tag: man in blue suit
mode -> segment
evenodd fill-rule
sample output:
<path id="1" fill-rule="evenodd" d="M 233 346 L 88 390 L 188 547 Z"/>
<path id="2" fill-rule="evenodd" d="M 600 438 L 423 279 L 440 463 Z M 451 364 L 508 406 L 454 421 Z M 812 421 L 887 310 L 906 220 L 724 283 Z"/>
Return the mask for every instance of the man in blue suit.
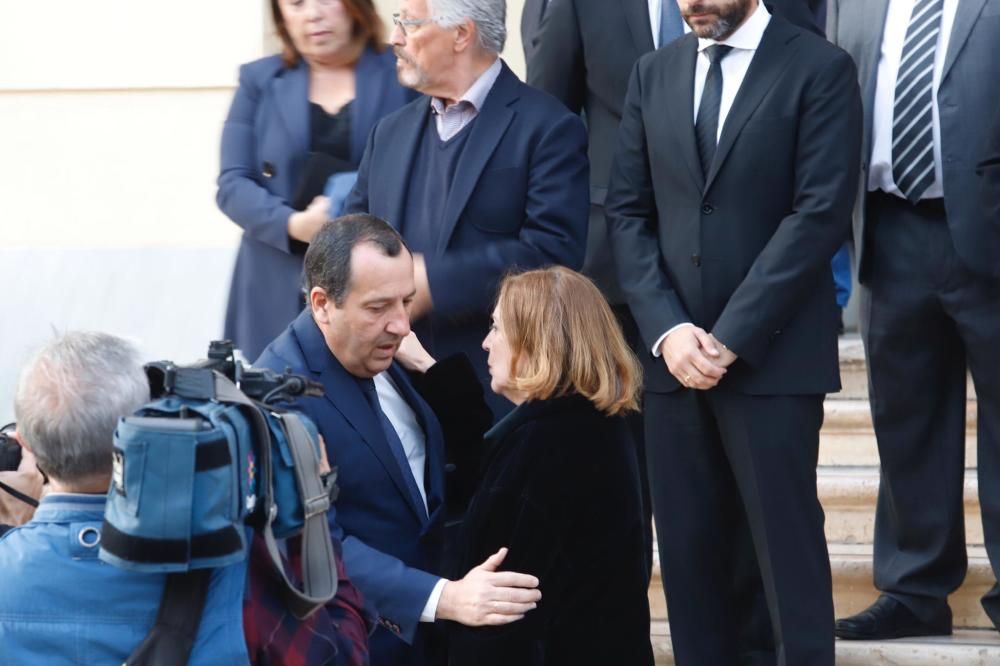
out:
<path id="1" fill-rule="evenodd" d="M 255 365 L 304 374 L 323 384 L 326 396 L 302 400 L 298 406 L 316 422 L 326 443 L 331 464 L 339 469 L 340 496 L 329 515 L 332 532 L 342 542 L 347 572 L 379 615 L 379 625 L 371 639 L 370 651 L 372 664 L 426 664 L 430 635 L 420 627 L 439 619 L 470 625 L 503 624 L 519 619 L 540 597 L 537 578 L 512 572 L 496 572 L 505 552 L 499 552 L 459 581 L 449 581 L 436 575 L 441 565 L 445 475 L 444 446 L 441 424 L 402 368 L 392 361 L 401 342 L 410 333 L 409 311 L 416 293 L 413 274 L 413 258 L 397 232 L 378 218 L 363 214 L 346 216 L 325 224 L 313 239 L 304 259 L 308 305 L 299 317 L 267 347 Z"/>
<path id="2" fill-rule="evenodd" d="M 520 82 L 498 56 L 506 39 L 504 0 L 401 0 L 392 35 L 400 83 L 426 95 L 381 120 L 370 135 L 356 185 L 346 203 L 346 212 L 371 212 L 398 229 L 414 253 L 416 290 L 412 311 L 418 335 L 435 357 L 465 352 L 487 386 L 486 355 L 480 347 L 499 278 L 508 271 L 557 264 L 579 269 L 584 259 L 589 203 L 589 174 L 584 123 L 555 99 Z M 488 391 L 494 412 L 502 416 L 512 405 Z"/>

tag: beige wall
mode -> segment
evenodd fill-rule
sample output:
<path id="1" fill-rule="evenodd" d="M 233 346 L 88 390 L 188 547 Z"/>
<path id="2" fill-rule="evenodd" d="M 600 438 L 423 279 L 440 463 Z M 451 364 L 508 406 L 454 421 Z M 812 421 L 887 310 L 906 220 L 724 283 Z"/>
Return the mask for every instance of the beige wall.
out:
<path id="1" fill-rule="evenodd" d="M 234 249 L 240 232 L 214 205 L 219 135 L 234 90 L 238 65 L 274 50 L 265 0 L 174 0 L 156 3 L 143 0 L 31 0 L 4 3 L 0 32 L 0 294 L 0 423 L 10 418 L 15 373 L 29 351 L 61 329 L 84 328 L 103 330 L 134 339 L 150 358 L 169 358 L 182 362 L 202 356 L 209 338 L 220 336 Z M 522 0 L 508 2 L 510 34 L 505 56 L 516 72 L 524 72 L 518 26 Z M 387 23 L 397 0 L 375 0 Z"/>

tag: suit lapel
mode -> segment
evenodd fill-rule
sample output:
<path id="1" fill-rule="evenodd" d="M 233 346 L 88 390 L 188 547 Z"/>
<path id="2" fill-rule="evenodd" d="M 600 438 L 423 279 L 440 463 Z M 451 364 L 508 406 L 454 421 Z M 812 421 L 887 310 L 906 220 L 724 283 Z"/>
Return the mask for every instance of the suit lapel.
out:
<path id="1" fill-rule="evenodd" d="M 349 422 L 382 465 L 386 472 L 421 524 L 426 520 L 424 508 L 416 504 L 419 498 L 414 499 L 403 476 L 404 471 L 396 461 L 378 419 L 371 408 L 355 378 L 346 371 L 329 350 L 322 335 L 307 309 L 292 323 L 310 371 L 320 373 L 319 379 L 324 387 L 326 400 Z M 337 442 L 327 442 L 328 446 L 336 448 Z"/>
<path id="2" fill-rule="evenodd" d="M 958 4 L 941 77 L 941 85 L 945 81 L 958 55 L 964 46 L 987 0 L 962 0 Z"/>
<path id="3" fill-rule="evenodd" d="M 855 49 L 849 44 L 841 44 L 850 52 L 856 52 L 860 89 L 864 104 L 863 153 L 863 161 L 867 164 L 871 154 L 870 140 L 875 96 L 876 92 L 878 64 L 881 56 L 881 47 L 890 0 L 858 0 L 855 11 L 858 23 L 856 27 L 849 28 L 849 32 L 855 32 L 858 36 Z"/>
<path id="4" fill-rule="evenodd" d="M 780 19 L 772 18 L 764 34 L 725 121 L 711 168 L 706 179 L 704 191 L 709 189 L 732 148 L 743 127 L 769 91 L 780 78 L 787 61 L 792 58 L 797 50 L 795 42 L 798 34 L 788 29 L 786 24 Z"/>
<path id="5" fill-rule="evenodd" d="M 389 368 L 389 373 L 407 404 L 412 408 L 425 435 L 425 449 L 426 457 L 424 487 L 427 499 L 427 511 L 430 515 L 428 521 L 433 522 L 435 512 L 443 506 L 444 492 L 444 462 L 443 437 L 439 423 L 430 407 L 413 386 L 404 369 L 395 363 Z"/>
<path id="6" fill-rule="evenodd" d="M 351 159 L 355 164 L 360 162 L 372 121 L 378 117 L 378 106 L 383 85 L 384 72 L 379 69 L 377 58 L 371 47 L 367 47 L 362 53 L 356 67 L 356 94 L 354 103 L 351 109 Z"/>
<path id="7" fill-rule="evenodd" d="M 406 116 L 399 119 L 398 139 L 386 147 L 387 152 L 380 164 L 385 170 L 384 174 L 373 173 L 371 178 L 382 184 L 376 191 L 382 205 L 386 206 L 386 221 L 401 233 L 405 233 L 401 227 L 408 195 L 408 188 L 404 185 L 402 191 L 397 188 L 399 183 L 409 183 L 412 170 L 419 155 L 421 137 L 430 117 L 430 98 L 424 96 L 406 106 Z M 389 191 L 383 191 L 382 187 L 397 187 Z M 399 155 L 407 155 L 408 159 L 399 159 Z M 370 200 L 369 208 L 375 208 Z"/>
<path id="8" fill-rule="evenodd" d="M 308 88 L 308 67 L 301 61 L 295 68 L 283 71 L 273 82 L 274 94 L 280 117 L 289 137 L 288 153 L 294 155 L 303 155 L 308 151 L 310 131 Z"/>
<path id="9" fill-rule="evenodd" d="M 680 48 L 677 65 L 665 59 L 659 61 L 665 65 L 660 70 L 664 73 L 660 78 L 668 88 L 665 97 L 666 117 L 670 119 L 670 124 L 681 145 L 681 154 L 699 189 L 703 189 L 704 180 L 697 148 L 694 130 L 694 82 L 697 53 L 697 39 L 692 33 L 678 39 L 679 44 L 670 48 Z M 669 65 L 669 71 L 682 72 L 679 76 L 665 75 Z"/>
<path id="10" fill-rule="evenodd" d="M 489 160 L 514 117 L 514 111 L 508 107 L 520 96 L 517 89 L 520 82 L 503 62 L 502 69 L 474 122 L 463 152 L 456 168 L 455 177 L 450 189 L 437 245 L 439 254 L 446 248 L 456 225 Z"/>
<path id="11" fill-rule="evenodd" d="M 654 49 L 654 44 L 648 4 L 647 0 L 620 0 L 632 37 L 632 41 L 641 55 Z"/>

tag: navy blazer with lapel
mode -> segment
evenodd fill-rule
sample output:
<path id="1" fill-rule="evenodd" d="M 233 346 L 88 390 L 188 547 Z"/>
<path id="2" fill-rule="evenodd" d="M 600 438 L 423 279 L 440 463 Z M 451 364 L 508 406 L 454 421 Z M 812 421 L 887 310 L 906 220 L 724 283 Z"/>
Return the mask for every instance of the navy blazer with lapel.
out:
<path id="1" fill-rule="evenodd" d="M 948 223 L 956 251 L 969 268 L 982 274 L 1000 276 L 1000 223 L 988 216 L 979 203 L 979 181 L 975 169 L 987 144 L 994 114 L 1000 104 L 1000 58 L 996 55 L 1000 42 L 1000 0 L 963 0 L 958 3 L 937 95 L 941 137 L 944 200 Z M 872 149 L 872 120 L 877 81 L 877 72 L 889 0 L 829 0 L 827 29 L 830 40 L 851 54 L 857 64 L 864 107 L 861 184 L 854 215 L 855 237 L 858 241 L 859 280 L 866 283 L 870 268 L 867 260 L 869 237 L 864 215 L 869 163 Z"/>
<path id="2" fill-rule="evenodd" d="M 588 166 L 583 122 L 552 97 L 521 82 L 505 64 L 473 124 L 448 195 L 445 211 L 431 243 L 437 249 L 425 258 L 435 310 L 417 326 L 418 335 L 438 359 L 460 352 L 467 354 L 482 379 L 486 381 L 486 355 L 479 346 L 488 329 L 489 317 L 499 279 L 512 268 L 529 269 L 556 263 L 576 269 L 582 265 L 586 241 L 588 210 Z M 380 121 L 370 136 L 359 171 L 359 178 L 345 206 L 348 212 L 367 212 L 382 218 L 406 236 L 406 196 L 411 173 L 423 167 L 417 160 L 422 136 L 431 117 L 430 99 L 423 96 Z"/>
<path id="3" fill-rule="evenodd" d="M 338 467 L 339 496 L 329 515 L 332 534 L 342 542 L 346 571 L 379 615 L 380 624 L 371 640 L 372 663 L 421 663 L 418 626 L 420 614 L 438 578 L 444 508 L 444 447 L 440 424 L 428 404 L 419 396 L 405 372 L 396 364 L 388 371 L 403 397 L 414 410 L 426 436 L 426 461 L 425 484 L 429 514 L 425 512 L 420 499 L 408 490 L 403 474 L 412 474 L 395 460 L 378 419 L 363 394 L 356 378 L 349 374 L 331 352 L 307 308 L 266 349 L 255 365 L 281 371 L 288 367 L 323 384 L 326 396 L 303 399 L 294 406 L 314 420 L 326 444 L 330 465 Z M 405 643 L 417 644 L 412 651 Z"/>
<path id="4" fill-rule="evenodd" d="M 235 266 L 227 310 L 225 334 L 252 359 L 293 320 L 301 308 L 302 244 L 292 242 L 287 235 L 287 221 L 294 209 L 289 206 L 309 151 L 311 132 L 308 92 L 309 70 L 304 61 L 289 69 L 278 56 L 270 56 L 241 66 L 239 85 L 223 129 L 217 202 L 221 210 L 244 230 Z M 359 164 L 368 134 L 378 119 L 408 102 L 414 95 L 396 81 L 395 59 L 390 49 L 380 54 L 369 47 L 356 64 L 356 96 L 351 109 L 351 162 Z"/>
<path id="5" fill-rule="evenodd" d="M 693 127 L 693 95 L 697 39 L 692 33 L 641 59 L 633 72 L 625 105 L 607 200 L 609 229 L 620 279 L 648 350 L 667 329 L 689 321 L 715 334 L 740 357 L 720 385 L 752 394 L 818 394 L 839 389 L 836 312 L 829 260 L 846 238 L 857 182 L 860 141 L 861 108 L 854 65 L 848 55 L 817 36 L 773 16 L 723 126 L 713 164 L 703 178 Z M 680 387 L 659 358 L 642 353 L 647 391 L 671 391 Z"/>

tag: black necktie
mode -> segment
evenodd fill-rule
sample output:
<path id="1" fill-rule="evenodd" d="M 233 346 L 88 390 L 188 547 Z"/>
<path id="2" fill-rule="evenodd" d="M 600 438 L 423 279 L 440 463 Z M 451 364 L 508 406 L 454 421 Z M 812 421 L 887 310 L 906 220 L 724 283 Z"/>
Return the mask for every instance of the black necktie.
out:
<path id="1" fill-rule="evenodd" d="M 401 469 L 402 475 L 408 489 L 416 503 L 426 512 L 426 507 L 409 464 L 404 448 L 398 434 L 391 422 L 382 410 L 373 379 L 357 379 L 365 397 L 379 421 L 393 455 Z"/>
<path id="2" fill-rule="evenodd" d="M 695 130 L 698 150 L 701 161 L 703 175 L 707 177 L 714 158 L 717 142 L 720 107 L 723 87 L 723 77 L 721 67 L 721 61 L 732 49 L 732 47 L 716 44 L 706 48 L 705 52 L 711 63 L 706 79 L 696 119 Z"/>
<path id="3" fill-rule="evenodd" d="M 943 0 L 916 0 L 906 32 L 894 95 L 894 114 L 892 134 L 892 170 L 895 183 L 906 198 L 914 205 L 935 179 L 933 140 L 933 79 L 936 49 L 943 10 Z"/>

